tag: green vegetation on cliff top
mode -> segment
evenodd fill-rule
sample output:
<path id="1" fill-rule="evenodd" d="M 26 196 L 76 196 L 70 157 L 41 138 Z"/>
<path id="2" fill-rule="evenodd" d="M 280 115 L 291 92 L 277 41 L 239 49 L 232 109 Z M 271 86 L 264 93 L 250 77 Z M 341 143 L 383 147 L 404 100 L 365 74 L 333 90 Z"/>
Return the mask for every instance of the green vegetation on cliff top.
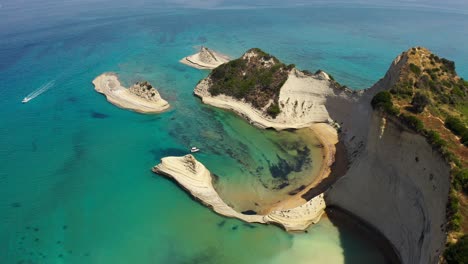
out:
<path id="1" fill-rule="evenodd" d="M 283 85 L 287 80 L 289 72 L 295 65 L 286 65 L 273 56 L 257 48 L 254 48 L 247 51 L 242 57 L 215 68 L 209 76 L 213 82 L 208 91 L 214 96 L 221 94 L 225 94 L 250 103 L 256 108 L 261 110 L 270 103 L 266 112 L 272 117 L 276 117 L 280 112 L 278 101 L 280 90 Z"/>
<path id="2" fill-rule="evenodd" d="M 468 119 L 468 82 L 458 76 L 455 70 L 455 65 L 453 61 L 438 57 L 425 48 L 417 47 L 403 53 L 402 59 L 406 61 L 400 69 L 397 82 L 387 91 L 383 91 L 376 94 L 371 103 L 374 109 L 378 109 L 390 116 L 394 117 L 411 129 L 426 137 L 427 141 L 452 165 L 451 178 L 452 185 L 447 206 L 447 228 L 450 240 L 455 240 L 466 233 L 468 229 L 468 218 L 466 204 L 461 202 L 467 200 L 468 186 L 468 129 L 467 125 Z M 450 263 L 465 263 L 456 261 L 462 259 L 467 260 L 468 256 L 466 234 L 456 243 L 450 243 L 444 257 Z"/>

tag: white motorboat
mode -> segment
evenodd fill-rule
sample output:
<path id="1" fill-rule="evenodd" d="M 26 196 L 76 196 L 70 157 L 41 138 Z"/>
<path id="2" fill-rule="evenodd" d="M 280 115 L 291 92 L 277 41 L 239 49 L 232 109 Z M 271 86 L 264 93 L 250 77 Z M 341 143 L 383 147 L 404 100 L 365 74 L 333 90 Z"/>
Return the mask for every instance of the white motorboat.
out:
<path id="1" fill-rule="evenodd" d="M 26 103 L 30 101 L 31 99 L 32 98 L 25 97 L 22 101 L 22 103 Z"/>
<path id="2" fill-rule="evenodd" d="M 191 153 L 195 153 L 200 151 L 201 150 L 196 147 L 192 147 L 190 150 Z"/>

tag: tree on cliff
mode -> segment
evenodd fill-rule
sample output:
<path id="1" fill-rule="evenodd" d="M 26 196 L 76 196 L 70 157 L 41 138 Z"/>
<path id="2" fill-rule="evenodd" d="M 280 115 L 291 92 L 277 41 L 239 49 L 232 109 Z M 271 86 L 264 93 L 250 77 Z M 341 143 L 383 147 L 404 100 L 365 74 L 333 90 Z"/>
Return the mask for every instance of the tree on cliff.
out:
<path id="1" fill-rule="evenodd" d="M 459 239 L 457 243 L 448 246 L 444 254 L 445 259 L 448 264 L 453 264 L 468 263 L 468 236 L 466 235 L 465 235 Z"/>
<path id="2" fill-rule="evenodd" d="M 425 95 L 419 92 L 417 92 L 414 96 L 411 103 L 413 108 L 413 111 L 416 113 L 421 113 L 423 112 L 425 108 L 430 102 L 429 98 Z"/>

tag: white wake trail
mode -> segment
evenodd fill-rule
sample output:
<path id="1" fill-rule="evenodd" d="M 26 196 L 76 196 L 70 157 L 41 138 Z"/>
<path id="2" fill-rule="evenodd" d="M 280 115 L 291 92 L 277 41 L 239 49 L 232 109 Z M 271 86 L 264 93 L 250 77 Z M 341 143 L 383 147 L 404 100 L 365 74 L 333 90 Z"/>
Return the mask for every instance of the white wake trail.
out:
<path id="1" fill-rule="evenodd" d="M 27 95 L 24 99 L 24 100 L 29 101 L 35 98 L 41 94 L 45 92 L 51 88 L 55 85 L 55 80 L 53 80 L 43 85 L 34 91 Z"/>

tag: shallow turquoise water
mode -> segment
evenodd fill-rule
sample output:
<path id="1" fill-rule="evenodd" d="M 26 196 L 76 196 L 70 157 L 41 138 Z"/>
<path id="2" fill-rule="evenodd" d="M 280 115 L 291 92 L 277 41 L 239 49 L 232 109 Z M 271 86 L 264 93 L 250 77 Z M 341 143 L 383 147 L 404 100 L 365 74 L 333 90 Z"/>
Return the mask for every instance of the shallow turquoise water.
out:
<path id="1" fill-rule="evenodd" d="M 146 8 L 125 8 L 119 5 L 89 7 L 71 1 L 68 7 L 52 2 L 24 5 L 7 2 L 0 9 L 0 51 L 0 246 L 0 263 L 16 263 L 22 260 L 36 263 L 384 263 L 383 257 L 376 247 L 351 230 L 336 226 L 326 218 L 305 234 L 288 234 L 274 226 L 246 225 L 239 221 L 221 217 L 195 202 L 172 182 L 151 173 L 150 168 L 164 156 L 185 154 L 188 146 L 197 145 L 204 151 L 196 156 L 220 177 L 220 188 L 241 188 L 253 183 L 251 191 L 258 194 L 258 184 L 265 181 L 274 186 L 269 168 L 282 158 L 293 164 L 299 156 L 286 148 L 295 136 L 252 128 L 232 114 L 202 105 L 192 94 L 193 86 L 208 73 L 178 64 L 179 59 L 193 52 L 195 46 L 203 44 L 235 57 L 252 47 L 259 47 L 303 69 L 325 69 L 341 82 L 355 88 L 368 87 L 383 75 L 394 57 L 411 46 L 424 45 L 447 58 L 456 60 L 458 72 L 468 77 L 468 51 L 464 45 L 468 40 L 465 29 L 468 24 L 466 15 L 428 10 L 358 7 L 337 8 L 324 6 L 276 9 L 218 10 L 188 9 L 169 9 L 151 5 Z M 93 90 L 92 78 L 105 71 L 117 71 L 126 84 L 145 78 L 159 87 L 160 92 L 172 105 L 172 110 L 159 115 L 145 116 L 116 108 Z M 24 96 L 51 80 L 57 81 L 54 87 L 26 105 L 19 103 Z"/>

